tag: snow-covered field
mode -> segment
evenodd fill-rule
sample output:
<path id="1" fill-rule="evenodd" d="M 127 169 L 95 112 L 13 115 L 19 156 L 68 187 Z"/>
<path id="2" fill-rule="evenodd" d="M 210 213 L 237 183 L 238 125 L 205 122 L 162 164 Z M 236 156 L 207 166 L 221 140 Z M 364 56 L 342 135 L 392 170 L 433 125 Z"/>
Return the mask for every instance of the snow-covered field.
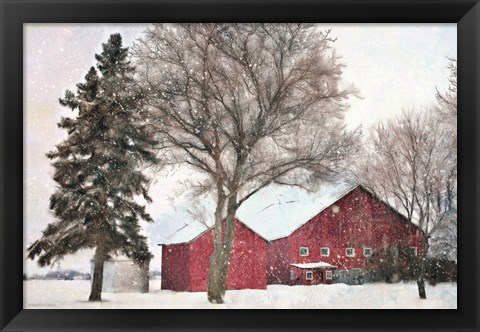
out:
<path id="1" fill-rule="evenodd" d="M 245 308 L 252 309 L 256 308 L 265 309 L 297 309 L 301 308 L 318 309 L 457 309 L 457 283 L 445 283 L 434 286 L 427 286 L 427 300 L 419 300 L 416 283 L 405 283 L 389 284 L 381 283 L 352 286 L 342 284 L 307 286 L 294 286 L 274 285 L 268 286 L 267 290 L 237 290 L 227 291 L 224 305 L 211 305 L 206 298 L 206 293 L 175 292 L 160 289 L 160 280 L 150 280 L 150 293 L 102 293 L 103 303 L 91 303 L 87 301 L 89 293 L 90 282 L 82 280 L 67 281 L 59 280 L 26 280 L 24 284 L 24 307 L 34 309 L 63 309 L 67 308 L 84 309 L 170 309 L 188 308 L 197 309 L 228 309 Z"/>

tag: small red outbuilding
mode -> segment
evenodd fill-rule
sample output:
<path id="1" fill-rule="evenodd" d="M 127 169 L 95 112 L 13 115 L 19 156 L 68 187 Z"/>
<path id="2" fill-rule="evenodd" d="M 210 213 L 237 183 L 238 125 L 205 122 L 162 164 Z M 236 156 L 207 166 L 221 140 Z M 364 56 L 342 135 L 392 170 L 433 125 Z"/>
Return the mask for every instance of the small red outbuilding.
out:
<path id="1" fill-rule="evenodd" d="M 178 291 L 207 291 L 209 259 L 213 251 L 213 229 L 204 227 L 198 224 L 192 224 L 196 226 L 187 225 L 165 241 L 162 245 L 162 279 L 161 288 Z M 238 220 L 235 220 L 235 238 L 232 251 L 227 282 L 227 289 L 265 289 L 267 284 L 266 278 L 267 250 L 267 241 Z"/>
<path id="2" fill-rule="evenodd" d="M 312 263 L 306 263 L 290 264 L 290 279 L 294 281 L 294 284 L 307 285 L 325 284 L 329 284 L 333 283 L 333 272 L 337 267 L 327 263 L 323 262 L 316 262 Z"/>

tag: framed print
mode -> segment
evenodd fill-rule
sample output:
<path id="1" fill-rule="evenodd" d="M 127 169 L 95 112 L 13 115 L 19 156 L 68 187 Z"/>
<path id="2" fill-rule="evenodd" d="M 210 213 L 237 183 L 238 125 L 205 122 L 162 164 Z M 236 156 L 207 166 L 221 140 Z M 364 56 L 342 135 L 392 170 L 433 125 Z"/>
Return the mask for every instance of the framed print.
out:
<path id="1" fill-rule="evenodd" d="M 1 0 L 1 138 L 1 331 L 34 330 L 307 330 L 478 331 L 478 168 L 480 6 L 477 1 L 394 1 L 383 3 L 356 1 L 271 1 L 245 2 L 207 1 L 17 1 Z"/>

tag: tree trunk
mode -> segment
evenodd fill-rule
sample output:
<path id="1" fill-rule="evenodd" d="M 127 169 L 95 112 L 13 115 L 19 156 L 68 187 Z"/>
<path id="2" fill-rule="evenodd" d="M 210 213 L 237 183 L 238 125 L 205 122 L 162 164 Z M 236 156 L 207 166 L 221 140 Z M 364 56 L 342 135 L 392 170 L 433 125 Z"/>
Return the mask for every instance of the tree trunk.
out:
<path id="1" fill-rule="evenodd" d="M 215 223 L 213 233 L 214 250 L 210 258 L 210 265 L 208 275 L 208 288 L 207 293 L 208 301 L 212 303 L 223 303 L 223 298 L 219 282 L 220 266 L 220 257 L 222 249 L 222 230 L 224 207 L 226 198 L 223 192 L 222 183 L 220 180 L 217 184 L 217 204 L 215 214 Z"/>
<path id="2" fill-rule="evenodd" d="M 224 303 L 224 297 L 226 290 L 230 258 L 235 234 L 235 227 L 234 222 L 235 220 L 237 195 L 233 195 L 228 199 L 227 210 L 227 216 L 225 219 L 225 227 L 221 227 L 221 234 L 224 233 L 223 237 L 220 235 L 221 241 L 214 241 L 214 251 L 210 259 L 210 266 L 208 278 L 208 290 L 207 294 L 209 302 L 219 304 Z M 214 235 L 214 239 L 219 238 Z"/>
<path id="3" fill-rule="evenodd" d="M 418 288 L 419 296 L 421 299 L 425 299 L 427 298 L 426 295 L 425 284 L 425 280 L 421 277 L 417 282 L 417 283 Z"/>
<path id="4" fill-rule="evenodd" d="M 427 262 L 426 257 L 426 249 L 422 246 L 421 245 L 420 251 L 420 255 L 418 264 L 419 266 L 419 272 L 417 280 L 417 284 L 418 288 L 419 296 L 422 299 L 426 299 L 425 278 L 426 280 L 426 266 Z M 425 244 L 426 248 L 428 248 L 428 244 Z"/>
<path id="5" fill-rule="evenodd" d="M 102 301 L 101 296 L 102 289 L 103 283 L 103 275 L 105 256 L 105 251 L 101 246 L 97 246 L 95 253 L 94 260 L 93 276 L 92 279 L 91 292 L 89 297 L 89 301 Z"/>
<path id="6" fill-rule="evenodd" d="M 210 259 L 210 263 L 208 286 L 208 290 L 207 294 L 209 302 L 219 304 L 224 303 L 224 297 L 226 289 L 226 283 L 228 275 L 228 262 L 226 259 L 225 251 L 222 247 L 217 250 L 215 250 Z"/>

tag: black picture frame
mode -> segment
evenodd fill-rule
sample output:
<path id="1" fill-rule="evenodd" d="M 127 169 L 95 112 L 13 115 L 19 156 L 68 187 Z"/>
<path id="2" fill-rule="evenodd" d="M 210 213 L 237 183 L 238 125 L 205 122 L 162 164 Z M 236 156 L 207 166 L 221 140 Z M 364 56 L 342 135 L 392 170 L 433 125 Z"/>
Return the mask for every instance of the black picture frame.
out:
<path id="1" fill-rule="evenodd" d="M 1 134 L 0 162 L 1 172 L 0 231 L 1 263 L 0 296 L 0 327 L 2 331 L 123 330 L 193 331 L 197 330 L 268 331 L 272 330 L 383 331 L 479 331 L 479 207 L 479 135 L 480 5 L 477 0 L 421 0 L 356 1 L 350 0 L 306 1 L 266 0 L 250 1 L 227 0 L 99 1 L 86 0 L 74 1 L 40 0 L 36 1 L 0 0 L 1 44 L 1 110 L 0 114 Z M 226 310 L 49 310 L 23 309 L 22 279 L 23 267 L 23 111 L 23 23 L 35 23 L 86 22 L 90 23 L 165 22 L 280 22 L 419 23 L 458 23 L 458 79 L 460 88 L 458 94 L 459 115 L 458 120 L 459 212 L 458 309 L 454 310 Z"/>

